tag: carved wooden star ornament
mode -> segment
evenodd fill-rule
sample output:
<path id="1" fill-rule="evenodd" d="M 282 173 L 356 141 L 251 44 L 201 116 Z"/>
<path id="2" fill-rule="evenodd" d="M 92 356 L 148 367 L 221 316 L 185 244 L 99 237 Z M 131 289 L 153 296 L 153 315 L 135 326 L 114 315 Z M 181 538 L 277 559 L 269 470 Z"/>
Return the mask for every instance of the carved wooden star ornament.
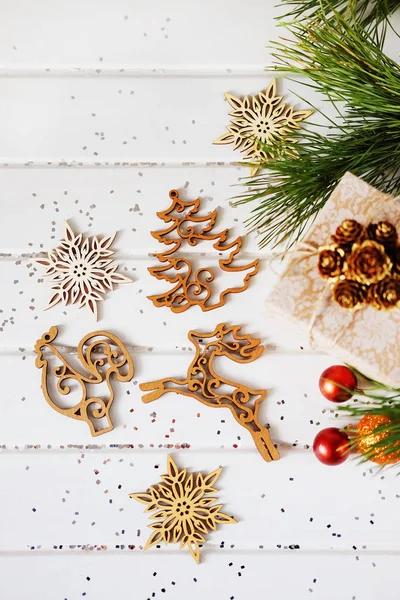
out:
<path id="1" fill-rule="evenodd" d="M 229 93 L 223 94 L 233 110 L 228 114 L 232 117 L 230 124 L 226 127 L 227 131 L 212 143 L 215 144 L 233 144 L 233 148 L 245 153 L 244 160 L 252 163 L 250 174 L 255 175 L 258 170 L 258 164 L 266 163 L 269 159 L 277 157 L 278 152 L 282 152 L 282 141 L 289 140 L 287 136 L 292 130 L 299 129 L 299 123 L 313 114 L 313 110 L 296 110 L 290 105 L 282 101 L 284 96 L 278 96 L 276 92 L 276 80 L 273 79 L 265 91 L 252 96 L 250 95 L 240 99 Z"/>
<path id="2" fill-rule="evenodd" d="M 130 493 L 130 497 L 146 505 L 145 513 L 157 511 L 149 518 L 156 521 L 148 526 L 154 530 L 148 539 L 144 551 L 163 541 L 166 545 L 170 543 L 180 543 L 180 549 L 187 547 L 191 555 L 198 564 L 200 560 L 200 545 L 206 542 L 204 535 L 213 530 L 220 524 L 231 524 L 237 522 L 234 518 L 222 512 L 223 504 L 215 504 L 218 498 L 209 496 L 218 492 L 214 485 L 222 472 L 222 467 L 204 476 L 200 472 L 188 474 L 186 468 L 180 471 L 171 456 L 168 456 L 168 474 L 161 476 L 162 482 L 150 487 L 146 493 Z"/>
<path id="3" fill-rule="evenodd" d="M 45 310 L 51 308 L 60 302 L 66 304 L 79 304 L 80 308 L 87 306 L 95 316 L 97 321 L 97 303 L 104 300 L 103 295 L 108 291 L 112 291 L 115 285 L 132 282 L 130 278 L 118 272 L 118 265 L 114 264 L 113 258 L 114 252 L 110 248 L 117 233 L 101 238 L 96 236 L 85 237 L 82 233 L 75 235 L 71 227 L 65 222 L 65 237 L 61 242 L 60 246 L 48 252 L 48 257 L 37 259 L 37 263 L 46 267 L 45 275 L 51 281 L 53 293 Z"/>

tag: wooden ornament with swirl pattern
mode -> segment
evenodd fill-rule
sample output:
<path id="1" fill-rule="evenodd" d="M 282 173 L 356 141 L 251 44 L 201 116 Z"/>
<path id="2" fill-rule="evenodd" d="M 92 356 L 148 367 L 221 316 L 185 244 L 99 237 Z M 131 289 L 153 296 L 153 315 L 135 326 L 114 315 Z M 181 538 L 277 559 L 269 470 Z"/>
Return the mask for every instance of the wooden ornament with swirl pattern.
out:
<path id="1" fill-rule="evenodd" d="M 111 419 L 110 410 L 115 397 L 114 386 L 114 381 L 126 382 L 132 379 L 134 372 L 134 365 L 132 359 L 124 345 L 118 337 L 108 332 L 100 331 L 90 333 L 83 337 L 78 346 L 77 351 L 78 358 L 86 372 L 82 374 L 72 366 L 53 344 L 58 332 L 58 328 L 54 326 L 36 342 L 34 349 L 37 355 L 35 365 L 42 370 L 42 390 L 47 403 L 56 411 L 65 416 L 78 420 L 85 421 L 88 425 L 92 436 L 97 436 L 112 430 L 114 426 Z M 89 386 L 106 382 L 109 395 L 105 398 L 90 396 Z M 78 393 L 78 402 L 69 407 L 65 406 L 66 396 L 75 391 Z M 49 365 L 50 359 L 54 360 L 55 365 L 52 369 Z M 74 383 L 76 390 L 71 389 Z"/>

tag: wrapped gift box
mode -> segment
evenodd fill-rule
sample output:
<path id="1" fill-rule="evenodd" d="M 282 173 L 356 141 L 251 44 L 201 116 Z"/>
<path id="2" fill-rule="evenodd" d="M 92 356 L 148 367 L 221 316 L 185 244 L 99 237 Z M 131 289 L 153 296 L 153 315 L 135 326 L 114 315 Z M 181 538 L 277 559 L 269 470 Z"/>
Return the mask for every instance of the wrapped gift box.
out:
<path id="1" fill-rule="evenodd" d="M 327 280 L 321 277 L 318 270 L 318 253 L 307 248 L 316 248 L 332 243 L 332 235 L 344 219 L 353 219 L 365 226 L 372 222 L 388 221 L 395 226 L 400 241 L 400 205 L 392 196 L 379 191 L 348 172 L 340 182 L 319 214 L 304 240 L 289 254 L 287 266 L 277 285 L 273 289 L 267 301 L 269 309 L 309 331 L 311 345 L 332 354 L 343 361 L 351 365 L 369 377 L 396 388 L 400 388 L 400 307 L 389 310 L 376 310 L 370 306 L 354 311 L 343 308 L 334 301 L 327 287 Z"/>

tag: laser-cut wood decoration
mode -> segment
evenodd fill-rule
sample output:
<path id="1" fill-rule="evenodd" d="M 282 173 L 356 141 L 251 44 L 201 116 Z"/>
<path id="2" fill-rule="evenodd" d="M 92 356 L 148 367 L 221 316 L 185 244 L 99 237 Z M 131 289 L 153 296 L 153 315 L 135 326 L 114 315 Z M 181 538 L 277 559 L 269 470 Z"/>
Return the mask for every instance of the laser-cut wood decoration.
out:
<path id="1" fill-rule="evenodd" d="M 172 203 L 166 211 L 156 213 L 159 218 L 169 225 L 163 230 L 150 232 L 153 237 L 170 248 L 164 252 L 153 254 L 162 265 L 148 268 L 149 272 L 159 280 L 163 280 L 174 286 L 169 291 L 148 297 L 156 307 L 167 306 L 175 313 L 183 312 L 195 305 L 199 306 L 203 312 L 223 306 L 227 295 L 244 291 L 248 288 L 250 278 L 258 272 L 258 259 L 246 265 L 236 266 L 234 261 L 242 246 L 242 237 L 238 237 L 230 243 L 226 242 L 230 230 L 226 229 L 219 233 L 211 233 L 217 219 L 217 211 L 215 210 L 205 216 L 197 216 L 200 205 L 200 199 L 186 202 L 179 199 L 179 192 L 173 189 L 169 193 Z M 218 262 L 220 271 L 233 273 L 244 272 L 243 284 L 239 287 L 231 287 L 221 292 L 218 299 L 213 301 L 211 284 L 215 277 L 214 271 L 209 268 L 200 268 L 194 272 L 190 258 L 173 257 L 173 254 L 181 248 L 182 241 L 186 241 L 191 246 L 196 246 L 199 241 L 214 241 L 213 248 L 220 253 L 229 251 L 229 255 L 225 258 L 221 258 Z"/>
<path id="2" fill-rule="evenodd" d="M 266 390 L 253 389 L 243 384 L 237 383 L 219 375 L 215 372 L 213 362 L 216 357 L 226 357 L 238 363 L 249 363 L 259 358 L 264 349 L 258 338 L 253 338 L 249 335 L 240 335 L 241 326 L 229 326 L 221 322 L 211 333 L 203 333 L 189 330 L 188 337 L 195 348 L 195 355 L 188 369 L 186 377 L 182 379 L 170 377 L 146 383 L 140 384 L 140 390 L 149 392 L 142 397 L 143 402 L 148 403 L 156 400 L 168 392 L 173 392 L 194 398 L 207 406 L 229 408 L 237 422 L 249 431 L 259 452 L 266 461 L 279 460 L 279 453 L 270 438 L 269 430 L 260 424 L 258 416 L 259 406 L 266 396 Z"/>
<path id="3" fill-rule="evenodd" d="M 118 337 L 106 331 L 97 331 L 86 335 L 79 343 L 77 350 L 78 359 L 88 374 L 82 374 L 70 365 L 57 348 L 52 344 L 58 333 L 57 327 L 53 326 L 36 343 L 34 348 L 37 355 L 35 366 L 42 369 L 42 389 L 45 399 L 52 408 L 61 414 L 74 419 L 84 421 L 88 424 L 92 436 L 97 436 L 112 430 L 114 426 L 111 419 L 110 411 L 115 395 L 113 386 L 115 381 L 126 382 L 131 380 L 134 374 L 134 365 L 132 359 L 124 345 Z M 76 383 L 79 400 L 74 406 L 65 408 L 57 403 L 55 397 L 57 393 L 60 397 L 68 395 L 72 391 L 70 381 Z M 109 393 L 108 398 L 93 397 L 89 395 L 87 387 L 106 381 Z M 61 364 L 50 369 L 45 351 Z"/>
<path id="4" fill-rule="evenodd" d="M 223 504 L 214 504 L 217 498 L 208 496 L 218 492 L 214 485 L 222 472 L 222 467 L 204 476 L 199 472 L 195 474 L 188 474 L 186 468 L 180 471 L 171 456 L 168 456 L 168 474 L 161 476 L 162 482 L 150 487 L 146 493 L 134 493 L 129 496 L 142 503 L 147 505 L 145 512 L 158 511 L 149 517 L 157 521 L 149 525 L 153 531 L 146 544 L 144 550 L 162 542 L 166 544 L 180 542 L 180 549 L 187 547 L 196 562 L 200 563 L 200 549 L 199 545 L 206 542 L 204 535 L 215 529 L 218 524 L 231 524 L 238 523 L 235 519 L 222 512 Z"/>
<path id="5" fill-rule="evenodd" d="M 281 152 L 286 150 L 282 144 L 284 140 L 290 141 L 287 137 L 291 130 L 299 129 L 299 123 L 313 114 L 313 110 L 296 110 L 291 106 L 282 102 L 283 96 L 277 96 L 276 81 L 274 78 L 265 91 L 252 96 L 250 95 L 243 98 L 238 98 L 228 93 L 223 94 L 233 110 L 229 114 L 232 118 L 229 125 L 225 127 L 228 132 L 216 139 L 212 144 L 233 144 L 233 150 L 240 149 L 241 152 L 245 152 L 244 159 L 250 161 L 253 165 L 250 171 L 251 176 L 255 175 L 259 169 L 258 164 L 266 163 L 270 159 L 274 158 Z"/>
<path id="6" fill-rule="evenodd" d="M 65 222 L 65 236 L 59 247 L 49 252 L 47 258 L 40 258 L 35 261 L 46 267 L 45 276 L 49 278 L 52 284 L 53 293 L 45 310 L 51 308 L 62 301 L 65 305 L 78 303 L 80 308 L 86 306 L 92 311 L 97 321 L 97 303 L 104 300 L 102 294 L 112 290 L 116 284 L 129 283 L 133 280 L 118 272 L 118 265 L 113 264 L 114 251 L 109 249 L 115 238 L 116 232 L 102 239 L 96 236 L 86 237 L 81 234 L 75 235 L 71 227 Z"/>

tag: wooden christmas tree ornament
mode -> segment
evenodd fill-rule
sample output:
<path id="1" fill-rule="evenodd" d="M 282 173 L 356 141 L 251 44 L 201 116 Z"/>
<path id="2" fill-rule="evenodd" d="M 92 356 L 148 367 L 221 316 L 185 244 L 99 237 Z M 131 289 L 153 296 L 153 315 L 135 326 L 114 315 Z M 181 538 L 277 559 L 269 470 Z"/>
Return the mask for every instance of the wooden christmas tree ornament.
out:
<path id="1" fill-rule="evenodd" d="M 112 291 L 115 285 L 132 282 L 130 278 L 117 272 L 119 266 L 115 264 L 112 257 L 115 252 L 109 249 L 115 238 L 116 232 L 102 239 L 95 236 L 85 238 L 82 234 L 75 235 L 71 227 L 65 222 L 65 236 L 59 247 L 49 252 L 47 258 L 39 258 L 36 262 L 46 267 L 45 276 L 49 278 L 52 284 L 53 293 L 45 310 L 51 308 L 60 302 L 66 304 L 79 304 L 80 308 L 87 306 L 97 318 L 97 303 L 104 300 L 103 295 L 108 291 Z"/>
<path id="2" fill-rule="evenodd" d="M 266 461 L 279 460 L 279 453 L 270 438 L 269 430 L 260 424 L 258 416 L 259 406 L 266 396 L 266 390 L 257 390 L 230 380 L 216 373 L 213 365 L 215 357 L 226 357 L 238 363 L 250 363 L 257 359 L 262 353 L 264 349 L 258 338 L 253 338 L 249 335 L 240 335 L 240 326 L 228 326 L 221 322 L 211 333 L 203 333 L 189 330 L 188 337 L 195 349 L 195 356 L 188 369 L 186 378 L 182 379 L 170 377 L 147 383 L 140 384 L 140 390 L 149 392 L 142 397 L 143 402 L 148 403 L 156 400 L 168 392 L 173 392 L 194 398 L 208 407 L 229 408 L 237 422 L 249 431 L 259 452 Z M 253 406 L 249 406 L 254 401 Z"/>
<path id="3" fill-rule="evenodd" d="M 175 313 L 183 312 L 197 304 L 204 312 L 223 306 L 227 295 L 244 291 L 248 288 L 250 278 L 258 272 L 258 259 L 248 264 L 241 266 L 234 265 L 234 261 L 242 246 L 242 237 L 238 237 L 230 243 L 226 242 L 230 230 L 226 229 L 219 233 L 211 233 L 217 219 L 217 211 L 215 210 L 205 216 L 197 216 L 200 205 L 200 199 L 184 202 L 179 199 L 179 194 L 177 190 L 172 190 L 168 193 L 173 203 L 166 211 L 158 212 L 157 216 L 166 223 L 167 227 L 163 230 L 150 232 L 158 242 L 170 247 L 165 252 L 153 254 L 162 265 L 148 268 L 151 274 L 159 280 L 163 280 L 174 286 L 169 291 L 148 297 L 156 307 L 167 306 Z M 214 271 L 209 268 L 201 268 L 194 271 L 190 259 L 172 256 L 181 246 L 184 240 L 191 246 L 195 246 L 201 241 L 213 241 L 213 248 L 220 253 L 229 251 L 228 256 L 218 261 L 220 271 L 227 273 L 233 273 L 244 272 L 243 284 L 239 287 L 231 287 L 221 292 L 216 300 L 212 300 L 212 289 L 211 284 L 215 277 Z"/>
<path id="4" fill-rule="evenodd" d="M 246 96 L 241 99 L 227 93 L 223 94 L 233 110 L 229 114 L 232 118 L 230 123 L 226 128 L 228 132 L 222 135 L 212 143 L 217 144 L 233 144 L 233 148 L 246 153 L 244 159 L 252 163 L 250 174 L 255 175 L 259 168 L 257 164 L 266 163 L 269 159 L 274 158 L 283 150 L 282 143 L 285 139 L 289 141 L 287 137 L 291 130 L 299 129 L 299 123 L 311 115 L 313 111 L 309 110 L 295 111 L 292 106 L 282 102 L 283 96 L 276 96 L 276 81 L 274 78 L 265 91 L 252 96 Z"/>
<path id="5" fill-rule="evenodd" d="M 130 494 L 130 497 L 142 503 L 147 505 L 145 512 L 158 511 L 149 518 L 157 521 L 149 525 L 153 532 L 146 543 L 145 550 L 164 541 L 166 545 L 170 543 L 180 543 L 180 549 L 187 547 L 196 562 L 200 563 L 200 544 L 207 542 L 204 535 L 215 529 L 218 524 L 232 524 L 237 522 L 234 518 L 227 515 L 221 511 L 223 505 L 213 503 L 218 499 L 209 495 L 219 492 L 214 486 L 222 471 L 222 467 L 205 476 L 199 472 L 195 474 L 187 474 L 186 468 L 180 471 L 171 456 L 168 456 L 168 474 L 161 476 L 162 482 L 149 488 L 147 492 Z"/>
<path id="6" fill-rule="evenodd" d="M 97 331 L 86 335 L 79 343 L 77 350 L 78 359 L 88 374 L 82 374 L 70 365 L 57 348 L 52 344 L 58 333 L 58 328 L 54 326 L 36 342 L 34 349 L 37 355 L 35 365 L 42 370 L 42 389 L 45 399 L 52 408 L 61 414 L 74 419 L 84 421 L 88 424 L 92 436 L 97 436 L 112 430 L 114 426 L 111 419 L 110 410 L 115 397 L 114 387 L 114 379 L 121 382 L 126 382 L 132 379 L 134 372 L 133 362 L 125 346 L 117 336 L 105 331 Z M 70 382 L 74 383 L 80 399 L 73 407 L 64 407 L 59 404 L 63 396 L 67 396 L 72 391 Z M 107 398 L 94 397 L 89 394 L 88 387 L 105 381 L 109 392 Z M 58 364 L 55 368 L 50 368 L 48 358 L 54 359 Z"/>

